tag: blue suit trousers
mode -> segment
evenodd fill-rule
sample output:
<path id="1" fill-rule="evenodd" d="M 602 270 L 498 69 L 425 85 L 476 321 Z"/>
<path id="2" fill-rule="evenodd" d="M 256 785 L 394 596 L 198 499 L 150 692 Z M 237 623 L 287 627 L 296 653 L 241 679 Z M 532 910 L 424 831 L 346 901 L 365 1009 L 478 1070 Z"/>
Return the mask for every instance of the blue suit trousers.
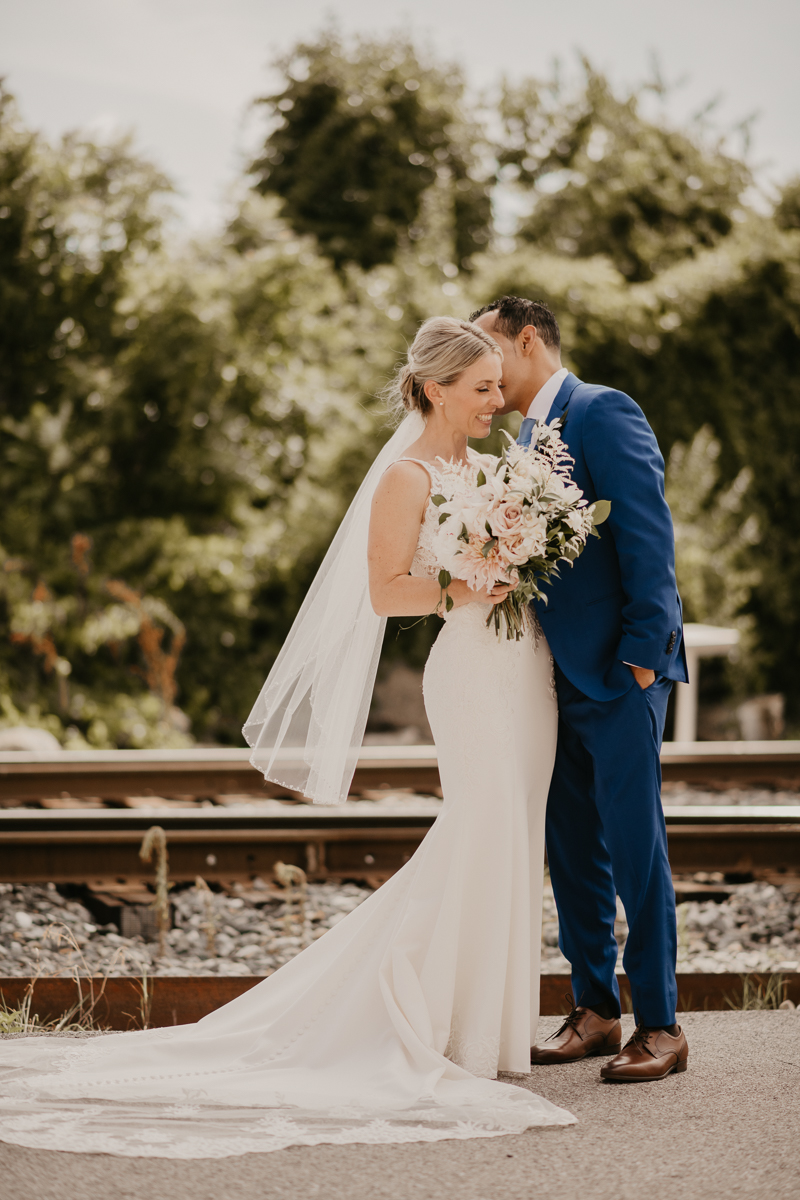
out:
<path id="1" fill-rule="evenodd" d="M 546 815 L 546 848 L 560 926 L 559 945 L 571 965 L 574 1003 L 590 1007 L 604 1002 L 620 1013 L 619 990 L 615 974 L 617 944 L 614 933 L 617 893 L 622 901 L 630 929 L 622 962 L 631 985 L 634 1014 L 647 1026 L 672 1025 L 678 995 L 675 974 L 677 944 L 675 898 L 667 852 L 667 837 L 661 802 L 660 750 L 672 681 L 658 674 L 652 686 L 644 691 L 635 683 L 623 696 L 601 702 L 585 696 L 556 665 L 559 723 L 558 744 Z"/>

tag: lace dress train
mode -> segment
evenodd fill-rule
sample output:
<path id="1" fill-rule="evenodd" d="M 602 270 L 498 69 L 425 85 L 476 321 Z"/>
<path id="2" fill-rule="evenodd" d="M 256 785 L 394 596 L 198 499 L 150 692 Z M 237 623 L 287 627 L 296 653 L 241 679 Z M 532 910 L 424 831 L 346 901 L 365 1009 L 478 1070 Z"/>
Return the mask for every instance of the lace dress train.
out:
<path id="1" fill-rule="evenodd" d="M 209 1158 L 323 1143 L 389 1143 L 497 1136 L 534 1126 L 571 1124 L 573 1116 L 526 1089 L 495 1080 L 498 1071 L 527 1072 L 538 1007 L 544 812 L 555 749 L 557 719 L 548 648 L 541 635 L 509 643 L 486 628 L 484 607 L 472 604 L 451 612 L 431 652 L 424 676 L 425 699 L 438 750 L 444 801 L 441 813 L 411 861 L 352 913 L 271 977 L 194 1025 L 117 1034 L 81 1041 L 46 1037 L 0 1041 L 0 1139 L 31 1147 L 146 1157 Z M 413 573 L 433 572 L 430 545 L 434 516 L 426 512 Z"/>

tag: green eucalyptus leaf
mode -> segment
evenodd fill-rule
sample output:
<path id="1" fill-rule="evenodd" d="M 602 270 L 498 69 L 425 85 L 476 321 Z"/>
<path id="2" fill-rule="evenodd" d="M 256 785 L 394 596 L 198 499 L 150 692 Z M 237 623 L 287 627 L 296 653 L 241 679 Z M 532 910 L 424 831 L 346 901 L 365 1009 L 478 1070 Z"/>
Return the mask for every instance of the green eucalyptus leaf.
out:
<path id="1" fill-rule="evenodd" d="M 606 520 L 610 514 L 611 508 L 611 501 L 602 499 L 595 502 L 593 509 L 593 518 L 594 526 L 601 524 Z"/>

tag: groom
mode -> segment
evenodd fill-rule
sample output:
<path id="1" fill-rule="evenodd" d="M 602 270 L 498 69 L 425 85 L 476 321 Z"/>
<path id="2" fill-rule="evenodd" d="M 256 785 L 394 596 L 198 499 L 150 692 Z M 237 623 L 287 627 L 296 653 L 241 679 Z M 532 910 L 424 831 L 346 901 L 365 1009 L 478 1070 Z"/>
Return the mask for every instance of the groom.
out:
<path id="1" fill-rule="evenodd" d="M 623 392 L 582 382 L 561 365 L 559 324 L 546 304 L 506 295 L 471 316 L 503 349 L 504 412 L 521 411 L 520 444 L 529 444 L 534 422 L 561 419 L 563 437 L 575 462 L 573 478 L 590 502 L 602 498 L 611 501 L 611 515 L 572 567 L 567 567 L 545 589 L 549 602 L 534 604 L 554 658 L 559 711 L 558 747 L 547 806 L 546 843 L 551 879 L 559 915 L 561 949 L 571 964 L 575 1006 L 550 1044 L 532 1047 L 532 1064 L 566 1063 L 590 1056 L 613 1055 L 600 1074 L 613 1081 L 649 1081 L 686 1068 L 688 1052 L 685 1036 L 676 1022 L 676 917 L 660 791 L 660 749 L 672 681 L 687 681 L 680 601 L 675 584 L 673 526 L 664 495 L 664 464 L 654 435 L 638 405 Z M 617 893 L 623 902 L 630 930 L 623 957 L 637 1020 L 636 1033 L 621 1051 L 620 998 L 615 972 L 617 945 L 614 934 Z"/>

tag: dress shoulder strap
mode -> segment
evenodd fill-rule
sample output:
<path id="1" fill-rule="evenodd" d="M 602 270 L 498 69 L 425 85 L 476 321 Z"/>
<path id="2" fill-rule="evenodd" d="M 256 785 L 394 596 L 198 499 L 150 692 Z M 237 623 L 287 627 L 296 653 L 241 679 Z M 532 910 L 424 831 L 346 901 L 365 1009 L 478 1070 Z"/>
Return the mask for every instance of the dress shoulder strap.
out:
<path id="1" fill-rule="evenodd" d="M 421 466 L 427 471 L 433 486 L 439 486 L 442 479 L 441 472 L 434 465 L 423 460 L 408 456 L 404 456 L 396 460 L 397 462 L 407 461 L 415 463 Z"/>

